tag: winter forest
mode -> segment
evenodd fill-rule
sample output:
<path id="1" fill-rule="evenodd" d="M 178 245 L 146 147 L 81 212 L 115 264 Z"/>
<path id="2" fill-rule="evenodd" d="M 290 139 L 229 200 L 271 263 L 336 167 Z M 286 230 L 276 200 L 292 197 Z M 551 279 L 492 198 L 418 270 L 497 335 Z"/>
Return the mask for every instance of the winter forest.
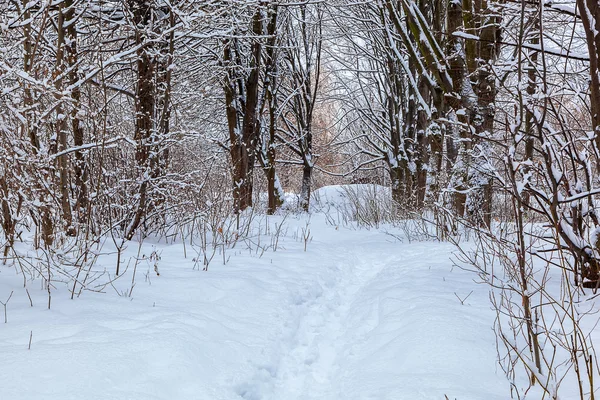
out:
<path id="1" fill-rule="evenodd" d="M 0 351 L 1 399 L 420 400 L 595 399 L 600 397 L 600 367 L 595 350 L 600 335 L 600 1 L 587 0 L 0 0 Z"/>

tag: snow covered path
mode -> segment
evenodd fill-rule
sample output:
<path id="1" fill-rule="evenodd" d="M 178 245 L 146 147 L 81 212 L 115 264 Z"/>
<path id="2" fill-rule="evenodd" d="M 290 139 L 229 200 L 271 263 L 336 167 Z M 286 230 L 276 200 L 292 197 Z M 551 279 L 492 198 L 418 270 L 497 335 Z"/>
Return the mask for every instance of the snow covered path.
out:
<path id="1" fill-rule="evenodd" d="M 46 310 L 43 290 L 31 292 L 35 306 L 31 308 L 24 289 L 16 290 L 8 308 L 9 323 L 0 325 L 0 374 L 7 379 L 0 387 L 0 399 L 114 399 L 299 400 L 442 399 L 474 400 L 507 398 L 508 385 L 497 365 L 492 313 L 488 304 L 486 287 L 474 283 L 472 274 L 452 267 L 450 260 L 451 245 L 433 242 L 398 242 L 381 230 L 351 230 L 326 225 L 324 217 L 316 214 L 311 222 L 312 239 L 306 252 L 297 234 L 307 223 L 301 218 L 291 220 L 276 252 L 232 249 L 226 266 L 214 261 L 207 273 L 193 269 L 192 257 L 183 258 L 182 245 L 144 244 L 161 254 L 159 278 L 148 263 L 139 274 L 132 298 L 110 294 L 85 293 L 79 300 L 69 301 L 67 291 L 54 293 L 52 310 Z M 18 284 L 13 269 L 0 269 L 0 300 Z M 131 278 L 117 281 L 119 291 L 126 291 Z M 34 332 L 31 350 L 27 350 L 30 332 Z M 456 296 L 464 298 L 473 291 L 463 305 Z M 143 281 L 147 268 L 150 280 Z"/>

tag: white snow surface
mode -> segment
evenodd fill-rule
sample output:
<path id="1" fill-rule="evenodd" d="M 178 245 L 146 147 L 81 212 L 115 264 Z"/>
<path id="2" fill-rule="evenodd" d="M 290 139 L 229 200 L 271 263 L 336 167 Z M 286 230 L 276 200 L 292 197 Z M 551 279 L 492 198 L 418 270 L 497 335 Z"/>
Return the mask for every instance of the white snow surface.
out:
<path id="1" fill-rule="evenodd" d="M 0 400 L 41 399 L 237 400 L 332 400 L 419 399 L 500 400 L 508 399 L 509 387 L 496 361 L 495 337 L 491 327 L 495 316 L 489 306 L 487 286 L 475 284 L 471 273 L 453 267 L 449 259 L 453 248 L 447 243 L 399 241 L 387 233 L 402 234 L 393 228 L 364 230 L 328 225 L 323 214 L 315 213 L 310 217 L 311 240 L 304 252 L 304 242 L 296 235 L 307 226 L 308 214 L 287 216 L 276 251 L 249 250 L 241 243 L 227 252 L 227 263 L 214 259 L 207 272 L 195 268 L 189 248 L 185 259 L 182 243 L 144 242 L 142 253 L 160 252 L 159 277 L 148 262 L 140 263 L 132 297 L 116 295 L 131 288 L 131 268 L 115 284 L 116 290 L 103 293 L 85 292 L 73 301 L 66 287 L 59 286 L 53 290 L 51 310 L 47 310 L 47 295 L 38 284 L 28 286 L 34 304 L 31 308 L 21 278 L 11 266 L 0 267 L 0 301 L 5 301 L 12 289 L 14 294 L 7 307 L 8 324 L 0 323 L 0 377 Z M 281 223 L 283 216 L 256 219 L 263 226 Z M 114 270 L 114 254 L 100 259 L 107 270 Z M 137 244 L 131 243 L 126 255 L 133 256 L 137 251 Z"/>

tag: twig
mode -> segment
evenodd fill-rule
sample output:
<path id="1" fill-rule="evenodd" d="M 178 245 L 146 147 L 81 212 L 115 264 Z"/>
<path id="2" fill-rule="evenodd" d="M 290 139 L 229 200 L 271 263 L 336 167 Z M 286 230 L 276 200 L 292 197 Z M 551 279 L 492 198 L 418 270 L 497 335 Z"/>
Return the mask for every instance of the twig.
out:
<path id="1" fill-rule="evenodd" d="M 33 307 L 32 299 L 31 298 L 30 293 L 29 293 L 27 288 L 26 287 L 26 292 L 28 296 L 30 302 L 30 306 Z"/>
<path id="2" fill-rule="evenodd" d="M 1 304 L 3 305 L 4 309 L 5 323 L 7 323 L 7 305 L 11 298 L 14 292 L 15 291 L 11 291 L 11 292 L 6 302 L 2 302 L 0 301 Z"/>
<path id="3" fill-rule="evenodd" d="M 462 306 L 463 304 L 464 306 L 464 303 L 470 296 L 473 292 L 472 290 L 464 299 L 461 299 L 456 293 L 455 291 L 454 294 L 460 302 Z"/>

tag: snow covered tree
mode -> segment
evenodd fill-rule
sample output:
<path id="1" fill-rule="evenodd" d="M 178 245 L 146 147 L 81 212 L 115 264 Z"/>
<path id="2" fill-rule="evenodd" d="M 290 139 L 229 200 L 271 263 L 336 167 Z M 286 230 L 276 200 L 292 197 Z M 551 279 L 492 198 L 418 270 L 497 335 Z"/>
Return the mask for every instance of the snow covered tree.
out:
<path id="1" fill-rule="evenodd" d="M 149 193 L 164 172 L 168 154 L 162 147 L 165 136 L 169 133 L 170 103 L 170 68 L 174 46 L 174 17 L 171 10 L 166 4 L 162 6 L 152 0 L 128 0 L 127 11 L 135 33 L 136 62 L 135 111 L 135 128 L 134 139 L 137 143 L 135 159 L 140 173 L 138 192 L 136 196 L 137 202 L 131 212 L 132 214 L 125 230 L 125 237 L 130 240 L 145 216 L 154 204 L 161 202 L 159 192 Z"/>
<path id="2" fill-rule="evenodd" d="M 284 32 L 283 53 L 284 65 L 282 74 L 285 80 L 282 84 L 282 96 L 286 98 L 281 117 L 283 127 L 279 130 L 280 138 L 297 157 L 302 168 L 302 184 L 300 192 L 300 207 L 308 212 L 315 161 L 315 155 L 313 149 L 314 123 L 314 116 L 321 76 L 321 60 L 323 37 L 322 26 L 323 12 L 323 4 L 309 1 L 289 8 Z"/>
<path id="3" fill-rule="evenodd" d="M 265 102 L 269 101 L 270 111 L 273 115 L 270 123 L 274 128 L 275 120 L 275 97 L 274 67 L 278 61 L 275 57 L 274 40 L 277 17 L 276 8 L 269 7 L 269 1 L 262 1 L 255 4 L 248 4 L 240 10 L 230 10 L 230 18 L 233 28 L 232 34 L 223 39 L 223 65 L 226 70 L 223 83 L 229 138 L 229 150 L 232 162 L 234 209 L 239 212 L 253 205 L 253 175 L 261 131 L 261 111 Z M 274 172 L 274 164 L 269 157 L 274 158 L 273 153 L 269 156 L 269 150 L 265 148 L 266 153 L 264 158 L 262 150 L 258 154 L 263 163 L 272 189 L 271 196 L 275 195 L 276 179 Z M 272 198 L 273 206 L 278 202 Z M 267 84 L 263 86 L 263 80 L 267 80 Z M 265 44 L 265 35 L 269 43 Z M 265 73 L 265 61 L 268 66 Z M 267 144 L 268 148 L 272 148 L 272 144 Z M 266 89 L 261 93 L 262 88 Z"/>

